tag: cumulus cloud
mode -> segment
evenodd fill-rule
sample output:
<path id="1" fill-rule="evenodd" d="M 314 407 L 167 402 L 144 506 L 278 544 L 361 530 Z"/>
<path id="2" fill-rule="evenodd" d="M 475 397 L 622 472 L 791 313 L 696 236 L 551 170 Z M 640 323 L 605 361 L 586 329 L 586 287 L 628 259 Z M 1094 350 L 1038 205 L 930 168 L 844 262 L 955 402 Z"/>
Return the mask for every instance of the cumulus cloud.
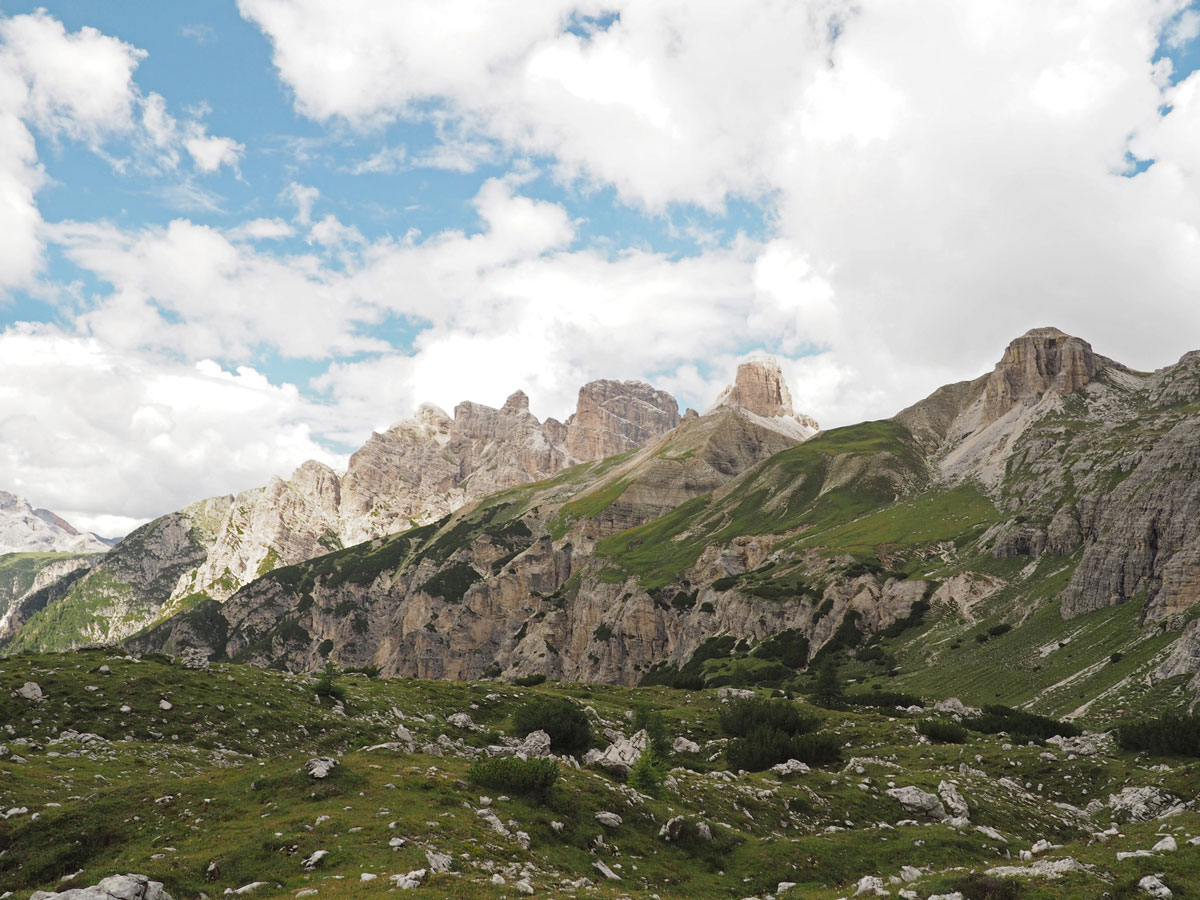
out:
<path id="1" fill-rule="evenodd" d="M 243 147 L 232 139 L 208 135 L 204 125 L 194 116 L 181 124 L 167 112 L 165 100 L 157 94 L 142 95 L 132 77 L 145 52 L 115 37 L 86 26 L 74 33 L 43 9 L 31 14 L 0 18 L 0 197 L 0 229 L 6 237 L 0 250 L 0 289 L 29 286 L 42 265 L 41 215 L 35 196 L 47 179 L 38 158 L 34 131 L 54 141 L 71 140 L 84 142 L 122 171 L 130 161 L 105 149 L 113 140 L 129 140 L 143 167 L 169 172 L 179 167 L 180 147 L 186 148 L 198 173 L 212 173 L 225 164 L 235 169 Z M 178 188 L 188 190 L 186 179 Z"/>
<path id="2" fill-rule="evenodd" d="M 624 202 L 657 213 L 682 203 L 718 210 L 733 196 L 750 197 L 772 211 L 774 231 L 738 292 L 751 326 L 738 334 L 760 333 L 768 321 L 788 322 L 786 353 L 815 348 L 821 357 L 793 370 L 815 381 L 792 392 L 812 399 L 832 422 L 890 413 L 939 383 L 986 369 L 1006 340 L 1034 325 L 1053 323 L 1091 338 L 1100 350 L 1147 368 L 1178 357 L 1200 331 L 1196 149 L 1200 126 L 1196 74 L 1172 86 L 1169 61 L 1155 58 L 1161 41 L 1176 49 L 1195 39 L 1197 19 L 1182 0 L 1136 0 L 1099 9 L 1086 2 L 1047 4 L 1033 0 L 932 4 L 920 0 L 740 4 L 647 0 L 595 4 L 356 2 L 351 12 L 312 0 L 241 0 L 240 9 L 272 39 L 276 67 L 305 115 L 367 127 L 434 103 L 463 135 L 549 158 L 561 177 L 614 187 Z M 606 10 L 606 27 L 567 27 Z M 1127 153 L 1155 164 L 1132 178 Z M 730 327 L 718 310 L 706 310 L 714 328 Z M 463 49 L 452 56 L 430 48 L 449 45 Z M 1127 327 L 1136 303 L 1140 328 Z M 564 293 L 562 309 L 577 308 Z"/>
<path id="3" fill-rule="evenodd" d="M 6 474 L 6 487 L 60 513 L 79 526 L 107 533 L 203 498 L 258 485 L 304 458 L 320 458 L 338 466 L 345 461 L 314 441 L 312 423 L 318 413 L 293 385 L 274 385 L 248 366 L 227 372 L 211 360 L 189 365 L 111 350 L 95 339 L 67 334 L 51 326 L 12 326 L 0 335 L 0 467 Z"/>

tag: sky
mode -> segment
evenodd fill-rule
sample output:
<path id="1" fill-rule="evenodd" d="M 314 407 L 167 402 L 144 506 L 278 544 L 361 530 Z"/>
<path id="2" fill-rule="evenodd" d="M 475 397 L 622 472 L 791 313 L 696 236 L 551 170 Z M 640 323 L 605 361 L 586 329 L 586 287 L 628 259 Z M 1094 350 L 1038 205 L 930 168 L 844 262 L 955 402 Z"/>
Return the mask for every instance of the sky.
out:
<path id="1" fill-rule="evenodd" d="M 618 0 L 60 0 L 43 5 L 0 0 L 0 487 L 108 536 L 199 499 L 258 486 L 313 457 L 339 468 L 366 438 L 431 401 L 448 410 L 464 399 L 496 405 L 522 388 L 539 418 L 569 416 L 580 385 L 594 378 L 642 378 L 703 410 L 749 354 L 767 352 L 780 359 L 797 408 L 829 427 L 891 415 L 943 384 L 988 372 L 1012 337 L 1048 324 L 1088 339 L 1098 352 L 1148 372 L 1200 347 L 1200 20 L 1200 7 L 1180 0 Z"/>

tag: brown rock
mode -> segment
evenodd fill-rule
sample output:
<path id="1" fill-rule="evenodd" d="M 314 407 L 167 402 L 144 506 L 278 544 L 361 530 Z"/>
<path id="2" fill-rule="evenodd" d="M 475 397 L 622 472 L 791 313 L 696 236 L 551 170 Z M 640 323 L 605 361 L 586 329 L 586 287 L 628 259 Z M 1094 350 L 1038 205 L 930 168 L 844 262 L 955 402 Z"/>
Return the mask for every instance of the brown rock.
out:
<path id="1" fill-rule="evenodd" d="M 566 449 L 571 456 L 580 461 L 598 460 L 643 445 L 673 429 L 679 422 L 678 407 L 673 397 L 642 382 L 601 380 L 591 382 L 580 389 L 575 413 L 566 421 Z"/>
<path id="2" fill-rule="evenodd" d="M 1099 369 L 1099 361 L 1087 342 L 1053 328 L 1038 328 L 1031 331 L 1011 342 L 987 382 L 985 390 L 985 419 L 993 422 L 1018 404 L 1038 398 L 1049 389 L 1066 396 L 1085 386 Z"/>

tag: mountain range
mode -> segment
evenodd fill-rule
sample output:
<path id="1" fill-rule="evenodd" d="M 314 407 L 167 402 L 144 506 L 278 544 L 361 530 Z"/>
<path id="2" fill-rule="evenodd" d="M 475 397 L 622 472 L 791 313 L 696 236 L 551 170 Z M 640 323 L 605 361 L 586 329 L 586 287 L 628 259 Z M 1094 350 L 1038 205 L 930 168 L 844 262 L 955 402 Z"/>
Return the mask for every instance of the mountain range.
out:
<path id="1" fill-rule="evenodd" d="M 0 630 L 6 649 L 47 649 L 119 639 L 142 651 L 199 649 L 211 657 L 304 671 L 332 662 L 394 675 L 467 679 L 534 675 L 620 683 L 772 683 L 834 651 L 846 651 L 865 675 L 883 667 L 899 686 L 925 687 L 950 678 L 1067 715 L 1150 695 L 1184 703 L 1200 683 L 1200 517 L 1200 353 L 1154 372 L 1138 372 L 1095 353 L 1086 340 L 1041 327 L 1011 341 L 991 373 L 942 388 L 891 418 L 825 431 L 795 412 L 778 366 L 770 359 L 750 360 L 707 412 L 679 415 L 670 395 L 637 382 L 595 382 L 582 388 L 576 413 L 565 422 L 537 422 L 520 392 L 498 410 L 464 402 L 451 417 L 432 406 L 366 442 L 342 476 L 314 462 L 264 488 L 195 505 L 139 528 L 111 552 L 13 601 Z"/>

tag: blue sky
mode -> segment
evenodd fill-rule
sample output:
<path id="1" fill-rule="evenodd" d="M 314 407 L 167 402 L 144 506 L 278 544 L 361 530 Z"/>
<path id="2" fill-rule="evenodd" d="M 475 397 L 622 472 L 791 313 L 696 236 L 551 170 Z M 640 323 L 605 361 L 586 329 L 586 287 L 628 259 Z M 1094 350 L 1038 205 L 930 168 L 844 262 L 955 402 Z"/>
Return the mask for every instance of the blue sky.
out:
<path id="1" fill-rule="evenodd" d="M 580 384 L 594 377 L 645 378 L 703 409 L 749 352 L 778 355 L 799 409 L 831 425 L 890 414 L 941 384 L 987 370 L 1010 338 L 1032 327 L 1055 323 L 1140 369 L 1164 365 L 1199 342 L 1195 153 L 1200 152 L 1200 16 L 1194 4 L 1126 0 L 1098 14 L 1089 3 L 880 3 L 568 2 L 246 0 L 0 3 L 0 188 L 7 190 L 0 226 L 13 237 L 0 253 L 0 486 L 110 533 L 204 496 L 252 487 L 314 455 L 338 466 L 368 436 L 430 400 L 449 409 L 462 398 L 495 404 L 524 388 L 538 416 L 568 416 Z M 1136 330 L 1125 322 L 1135 303 L 1143 311 Z"/>

